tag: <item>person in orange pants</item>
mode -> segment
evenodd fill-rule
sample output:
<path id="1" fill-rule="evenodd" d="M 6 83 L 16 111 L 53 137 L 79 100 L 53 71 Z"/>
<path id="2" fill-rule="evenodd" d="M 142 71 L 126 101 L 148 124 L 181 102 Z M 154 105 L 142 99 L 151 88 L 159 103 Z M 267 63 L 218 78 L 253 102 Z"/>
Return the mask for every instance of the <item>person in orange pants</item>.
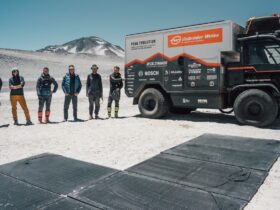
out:
<path id="1" fill-rule="evenodd" d="M 14 121 L 14 125 L 19 125 L 18 121 L 17 112 L 17 104 L 19 103 L 23 110 L 26 118 L 26 125 L 33 125 L 33 123 L 31 121 L 29 112 L 24 95 L 23 86 L 24 88 L 25 83 L 24 78 L 19 75 L 19 71 L 17 68 L 13 68 L 12 71 L 12 76 L 9 81 L 9 86 L 11 91 L 10 93 L 10 97 L 12 108 L 12 113 Z"/>

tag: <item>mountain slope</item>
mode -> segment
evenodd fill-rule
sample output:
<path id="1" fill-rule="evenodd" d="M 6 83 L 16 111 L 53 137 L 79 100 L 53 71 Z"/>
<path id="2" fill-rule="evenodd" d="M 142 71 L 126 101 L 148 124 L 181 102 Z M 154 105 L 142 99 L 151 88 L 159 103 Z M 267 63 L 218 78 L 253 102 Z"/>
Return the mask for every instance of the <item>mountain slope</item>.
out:
<path id="1" fill-rule="evenodd" d="M 97 56 L 103 56 L 120 57 L 124 57 L 124 51 L 120 46 L 114 45 L 107 41 L 103 39 L 98 37 L 93 36 L 91 37 L 85 37 L 71 41 L 61 45 L 52 45 L 36 51 L 41 52 L 49 52 L 63 54 L 87 54 Z"/>

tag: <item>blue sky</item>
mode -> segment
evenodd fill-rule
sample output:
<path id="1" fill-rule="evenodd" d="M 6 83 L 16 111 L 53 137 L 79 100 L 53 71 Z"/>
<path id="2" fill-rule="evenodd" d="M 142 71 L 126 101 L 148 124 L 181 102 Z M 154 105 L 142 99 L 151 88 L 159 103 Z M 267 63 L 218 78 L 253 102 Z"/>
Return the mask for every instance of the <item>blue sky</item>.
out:
<path id="1" fill-rule="evenodd" d="M 246 20 L 252 16 L 258 16 L 269 15 L 274 12 L 280 12 L 280 2 L 276 0 L 234 0 L 230 1 L 226 0 L 162 0 L 158 1 L 146 0 L 40 0 L 0 0 L 0 48 L 8 48 L 30 50 L 35 50 L 53 44 L 61 44 L 74 39 L 87 36 L 99 36 L 112 43 L 124 46 L 124 36 L 128 34 L 171 27 L 187 25 L 218 20 L 232 20 L 244 26 Z"/>

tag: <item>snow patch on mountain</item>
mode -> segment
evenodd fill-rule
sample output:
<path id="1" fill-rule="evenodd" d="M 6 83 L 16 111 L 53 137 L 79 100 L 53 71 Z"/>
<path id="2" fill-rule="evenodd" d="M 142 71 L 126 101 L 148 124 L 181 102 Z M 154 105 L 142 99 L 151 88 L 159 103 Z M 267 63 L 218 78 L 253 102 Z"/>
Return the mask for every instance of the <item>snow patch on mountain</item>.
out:
<path id="1" fill-rule="evenodd" d="M 104 56 L 119 57 L 123 58 L 124 56 L 124 50 L 119 46 L 113 44 L 101 38 L 94 36 L 90 37 L 85 37 L 71 41 L 61 45 L 54 45 L 48 46 L 42 49 L 38 50 L 38 52 L 46 52 L 64 54 L 87 54 L 97 56 Z"/>

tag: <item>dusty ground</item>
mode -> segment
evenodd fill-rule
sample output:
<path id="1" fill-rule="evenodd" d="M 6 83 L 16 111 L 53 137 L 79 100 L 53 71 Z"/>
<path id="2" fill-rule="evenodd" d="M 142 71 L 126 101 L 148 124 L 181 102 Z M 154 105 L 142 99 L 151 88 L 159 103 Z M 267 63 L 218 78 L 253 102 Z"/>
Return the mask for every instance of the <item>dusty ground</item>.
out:
<path id="1" fill-rule="evenodd" d="M 54 153 L 77 159 L 118 169 L 125 169 L 157 154 L 162 151 L 184 142 L 205 133 L 211 133 L 280 140 L 280 123 L 279 119 L 272 127 L 263 129 L 247 126 L 238 125 L 234 116 L 221 114 L 216 111 L 204 110 L 199 110 L 187 116 L 175 115 L 170 115 L 164 119 L 158 120 L 152 120 L 140 118 L 137 106 L 132 106 L 132 99 L 128 99 L 123 93 L 121 102 L 120 119 L 101 120 L 97 120 L 76 123 L 70 122 L 62 123 L 63 96 L 60 90 L 53 98 L 52 113 L 51 119 L 58 124 L 41 125 L 37 124 L 30 127 L 21 126 L 17 127 L 10 125 L 10 127 L 0 129 L 0 164 L 6 163 L 31 156 L 47 152 Z M 279 209 L 280 201 L 280 159 L 274 166 L 265 182 L 246 209 L 274 210 Z M 0 124 L 12 123 L 10 106 L 8 99 L 8 92 L 1 94 L 2 105 L 0 108 Z M 37 122 L 36 118 L 37 112 L 37 99 L 34 92 L 28 92 L 26 95 L 33 121 Z M 82 119 L 88 119 L 88 103 L 84 92 L 82 92 L 79 99 L 79 117 Z M 106 117 L 106 109 L 107 97 L 101 107 L 101 117 Z M 24 123 L 24 119 L 20 108 L 20 122 Z M 70 110 L 70 116 L 72 116 L 71 109 Z"/>

